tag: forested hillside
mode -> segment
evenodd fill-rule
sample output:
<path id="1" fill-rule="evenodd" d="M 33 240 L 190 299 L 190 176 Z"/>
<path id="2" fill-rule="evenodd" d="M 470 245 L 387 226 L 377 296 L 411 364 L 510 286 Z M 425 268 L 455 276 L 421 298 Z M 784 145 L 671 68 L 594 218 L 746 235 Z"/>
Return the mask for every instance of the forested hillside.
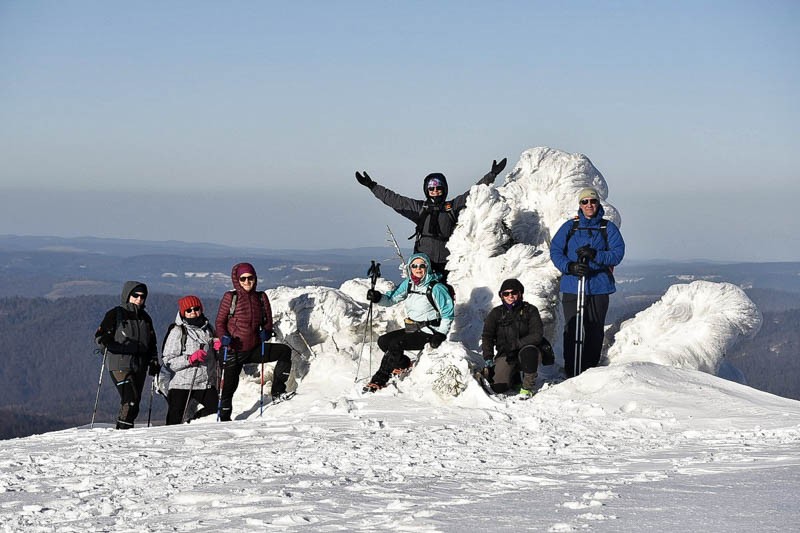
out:
<path id="1" fill-rule="evenodd" d="M 16 297 L 0 299 L 0 331 L 4 331 L 4 341 L 0 350 L 3 363 L 0 367 L 0 437 L 5 438 L 85 424 L 90 420 L 99 378 L 102 355 L 95 352 L 94 333 L 106 311 L 120 302 L 118 297 L 100 296 L 80 296 L 55 300 Z M 153 318 L 159 341 L 174 318 L 177 308 L 177 296 L 154 294 L 148 298 L 147 309 Z M 109 422 L 114 421 L 119 403 L 118 396 L 108 376 L 104 375 L 97 421 Z M 160 397 L 153 401 L 153 420 L 162 423 L 165 412 L 165 402 Z M 139 422 L 147 421 L 148 389 Z M 211 317 L 215 316 L 218 302 L 205 302 Z"/>

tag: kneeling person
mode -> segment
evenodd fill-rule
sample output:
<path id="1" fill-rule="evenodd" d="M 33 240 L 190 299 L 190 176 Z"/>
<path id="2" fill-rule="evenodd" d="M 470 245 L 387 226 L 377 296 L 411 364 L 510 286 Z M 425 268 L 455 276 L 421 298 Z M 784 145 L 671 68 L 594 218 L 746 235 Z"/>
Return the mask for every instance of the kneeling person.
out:
<path id="1" fill-rule="evenodd" d="M 494 368 L 494 374 L 490 381 L 492 389 L 495 393 L 502 393 L 507 391 L 513 386 L 518 373 L 522 371 L 522 382 L 520 394 L 529 396 L 533 394 L 537 377 L 537 369 L 542 357 L 543 326 L 538 309 L 533 305 L 523 300 L 524 286 L 516 279 L 507 279 L 502 283 L 499 293 L 502 304 L 492 309 L 485 319 L 481 342 L 483 355 L 487 368 Z"/>
<path id="2" fill-rule="evenodd" d="M 440 275 L 432 271 L 430 259 L 423 253 L 416 253 L 411 256 L 408 262 L 410 276 L 404 280 L 398 287 L 384 295 L 374 289 L 367 290 L 367 300 L 382 306 L 390 306 L 404 301 L 406 316 L 404 329 L 389 332 L 378 337 L 378 346 L 385 352 L 379 368 L 365 389 L 373 392 L 384 387 L 394 371 L 408 368 L 411 364 L 410 359 L 404 354 L 404 350 L 420 350 L 427 344 L 436 349 L 446 338 L 454 318 L 454 303 L 446 284 L 440 282 Z"/>

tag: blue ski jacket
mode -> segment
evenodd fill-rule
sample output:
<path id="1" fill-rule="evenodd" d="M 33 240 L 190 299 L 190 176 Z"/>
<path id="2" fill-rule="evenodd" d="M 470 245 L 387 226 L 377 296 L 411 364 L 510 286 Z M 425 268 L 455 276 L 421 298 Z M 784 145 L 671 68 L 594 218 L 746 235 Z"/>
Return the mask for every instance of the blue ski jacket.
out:
<path id="1" fill-rule="evenodd" d="M 606 230 L 607 240 L 603 237 L 600 225 L 605 209 L 600 205 L 596 216 L 587 219 L 579 208 L 578 213 L 578 227 L 570 238 L 569 233 L 573 226 L 573 219 L 566 221 L 557 231 L 550 244 L 550 256 L 553 263 L 563 274 L 560 283 L 561 293 L 577 294 L 578 278 L 568 273 L 568 263 L 578 261 L 576 250 L 586 244 L 598 251 L 595 259 L 589 263 L 590 273 L 586 280 L 585 295 L 610 294 L 616 291 L 612 268 L 622 262 L 625 251 L 625 244 L 618 228 L 613 222 L 608 221 Z"/>
<path id="2" fill-rule="evenodd" d="M 416 253 L 411 256 L 407 263 L 408 266 L 416 259 L 420 258 L 425 261 L 428 266 L 425 276 L 418 285 L 414 285 L 410 278 L 404 279 L 395 289 L 384 294 L 378 304 L 382 306 L 390 306 L 405 300 L 406 316 L 416 322 L 427 322 L 440 318 L 440 324 L 426 326 L 420 330 L 427 333 L 437 332 L 447 335 L 454 318 L 454 303 L 447 288 L 444 283 L 438 282 L 440 275 L 431 269 L 431 261 L 425 253 Z M 427 296 L 428 286 L 434 284 L 431 291 L 431 295 L 436 307 L 434 308 Z"/>

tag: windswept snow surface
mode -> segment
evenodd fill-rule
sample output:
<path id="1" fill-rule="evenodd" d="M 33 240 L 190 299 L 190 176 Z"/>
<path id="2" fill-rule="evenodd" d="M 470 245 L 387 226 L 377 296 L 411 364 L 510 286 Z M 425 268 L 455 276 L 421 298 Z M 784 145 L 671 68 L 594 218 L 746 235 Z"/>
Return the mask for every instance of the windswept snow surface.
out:
<path id="1" fill-rule="evenodd" d="M 424 349 L 410 375 L 375 394 L 361 395 L 362 384 L 376 368 L 381 354 L 369 340 L 402 321 L 401 307 L 372 309 L 373 329 L 366 329 L 369 309 L 363 300 L 369 280 L 354 279 L 339 287 L 276 288 L 269 291 L 279 339 L 294 346 L 294 399 L 270 406 L 259 416 L 259 376 L 244 375 L 234 400 L 235 421 L 218 425 L 211 416 L 188 425 L 115 431 L 106 424 L 5 441 L 0 452 L 0 531 L 377 531 L 442 532 L 482 531 L 735 532 L 795 531 L 800 519 L 795 493 L 800 483 L 800 402 L 773 396 L 712 375 L 729 345 L 759 328 L 760 315 L 744 293 L 729 285 L 703 282 L 672 287 L 661 301 L 626 324 L 609 354 L 612 363 L 558 384 L 545 383 L 531 400 L 487 396 L 470 373 L 481 361 L 474 338 L 502 278 L 514 275 L 523 279 L 527 296 L 557 323 L 556 277 L 545 259 L 548 233 L 535 219 L 553 229 L 566 211 L 557 204 L 574 200 L 573 190 L 589 182 L 606 194 L 605 182 L 587 158 L 545 149 L 528 150 L 500 187 L 474 187 L 464 222 L 475 229 L 460 235 L 454 262 L 459 291 L 460 332 L 436 350 Z M 386 291 L 392 284 L 380 279 L 378 289 Z M 511 187 L 528 183 L 512 195 Z"/>

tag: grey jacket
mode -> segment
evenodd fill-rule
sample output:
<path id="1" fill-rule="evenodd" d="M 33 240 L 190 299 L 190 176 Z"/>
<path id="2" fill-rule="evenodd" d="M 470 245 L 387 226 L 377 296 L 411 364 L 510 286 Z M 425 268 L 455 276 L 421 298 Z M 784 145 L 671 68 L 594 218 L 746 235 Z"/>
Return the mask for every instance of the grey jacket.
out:
<path id="1" fill-rule="evenodd" d="M 175 321 L 175 325 L 167 336 L 162 355 L 163 364 L 169 372 L 173 374 L 169 382 L 169 389 L 201 390 L 216 387 L 217 375 L 216 364 L 211 345 L 211 341 L 214 336 L 213 328 L 207 320 L 203 327 L 197 327 L 189 324 L 177 313 Z M 205 364 L 198 366 L 191 366 L 188 359 L 191 354 L 200 349 L 202 344 L 204 350 L 209 351 Z M 181 343 L 182 333 L 181 326 L 186 327 L 186 338 L 185 349 L 181 351 Z"/>
<path id="2" fill-rule="evenodd" d="M 446 245 L 455 228 L 460 211 L 466 206 L 466 201 L 470 191 L 465 192 L 450 200 L 445 200 L 448 192 L 448 187 L 446 179 L 442 174 L 435 173 L 427 176 L 423 182 L 423 193 L 427 199 L 423 200 L 413 199 L 399 194 L 379 184 L 375 184 L 371 189 L 374 196 L 379 200 L 402 216 L 410 220 L 416 224 L 414 253 L 425 253 L 434 264 L 445 264 L 450 253 Z M 432 178 L 438 179 L 444 187 L 443 195 L 436 200 L 430 197 L 427 190 L 427 182 Z M 494 182 L 496 175 L 487 172 L 477 183 L 489 185 Z M 435 225 L 430 217 L 436 217 Z"/>

